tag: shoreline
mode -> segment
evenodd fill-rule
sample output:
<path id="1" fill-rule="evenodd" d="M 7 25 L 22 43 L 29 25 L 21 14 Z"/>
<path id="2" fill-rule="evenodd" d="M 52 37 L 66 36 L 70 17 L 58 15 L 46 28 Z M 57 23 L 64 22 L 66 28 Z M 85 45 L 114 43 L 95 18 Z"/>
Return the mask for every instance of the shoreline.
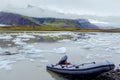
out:
<path id="1" fill-rule="evenodd" d="M 102 77 L 107 79 L 104 80 L 120 80 L 120 68 L 116 69 L 115 69 L 105 73 L 99 76 L 99 78 L 103 78 Z"/>
<path id="2" fill-rule="evenodd" d="M 0 34 L 4 34 L 7 35 L 8 34 L 9 35 L 22 33 L 33 34 L 47 33 L 67 33 L 65 34 L 70 33 L 99 33 L 95 31 L 86 31 L 88 32 L 81 31 L 83 32 L 79 31 L 46 31 L 48 30 L 42 31 L 34 31 L 36 30 L 30 31 L 26 30 L 20 31 L 22 30 L 18 31 L 20 30 L 0 30 Z M 102 33 L 120 33 L 120 32 L 99 32 Z"/>
<path id="3" fill-rule="evenodd" d="M 31 26 L 28 25 L 24 26 L 3 26 L 5 27 L 1 26 L 0 29 L 0 31 L 67 31 L 80 32 L 120 32 L 120 28 L 113 28 L 109 29 L 99 28 L 81 28 L 69 27 L 71 26 L 67 27 L 56 27 L 52 26 L 54 27 L 44 26 Z"/>

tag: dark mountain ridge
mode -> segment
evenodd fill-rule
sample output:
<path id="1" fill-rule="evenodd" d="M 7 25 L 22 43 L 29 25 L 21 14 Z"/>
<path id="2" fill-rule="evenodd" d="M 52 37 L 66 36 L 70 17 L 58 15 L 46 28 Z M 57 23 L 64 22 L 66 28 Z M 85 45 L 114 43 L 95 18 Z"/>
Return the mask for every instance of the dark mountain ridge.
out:
<path id="1" fill-rule="evenodd" d="M 99 27 L 95 25 L 90 23 L 88 20 L 84 19 L 65 19 L 51 18 L 39 18 L 26 16 L 18 14 L 5 12 L 0 12 L 0 24 L 2 24 L 14 26 L 22 26 L 26 25 L 35 26 L 40 26 L 45 25 L 43 26 L 58 27 L 64 27 L 62 28 L 67 27 L 82 28 L 97 28 Z"/>

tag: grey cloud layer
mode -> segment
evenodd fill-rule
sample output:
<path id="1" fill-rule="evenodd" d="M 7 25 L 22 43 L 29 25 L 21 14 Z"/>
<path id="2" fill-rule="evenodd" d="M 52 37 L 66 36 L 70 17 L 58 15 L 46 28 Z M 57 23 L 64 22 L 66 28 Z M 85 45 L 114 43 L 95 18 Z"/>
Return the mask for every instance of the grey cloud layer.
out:
<path id="1" fill-rule="evenodd" d="M 0 0 L 0 8 L 2 9 L 9 8 L 8 6 L 24 7 L 28 5 L 29 4 L 31 4 L 41 7 L 41 6 L 47 8 L 58 10 L 60 10 L 64 12 L 65 10 L 66 14 L 68 12 L 69 14 L 69 12 L 73 13 L 82 14 L 86 13 L 87 14 L 104 15 L 112 15 L 117 16 L 115 15 L 120 15 L 119 6 L 120 8 L 120 0 Z"/>

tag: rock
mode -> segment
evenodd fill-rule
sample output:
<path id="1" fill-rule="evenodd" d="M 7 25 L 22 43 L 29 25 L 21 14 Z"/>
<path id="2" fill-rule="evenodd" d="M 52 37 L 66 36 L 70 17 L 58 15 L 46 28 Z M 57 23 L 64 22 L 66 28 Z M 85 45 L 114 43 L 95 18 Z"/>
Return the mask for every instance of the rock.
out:
<path id="1" fill-rule="evenodd" d="M 104 80 L 120 80 L 120 69 L 118 68 L 116 69 L 111 71 L 103 74 L 99 76 L 101 77 L 105 77 L 106 79 Z M 101 80 L 102 80 L 102 79 L 101 78 Z"/>

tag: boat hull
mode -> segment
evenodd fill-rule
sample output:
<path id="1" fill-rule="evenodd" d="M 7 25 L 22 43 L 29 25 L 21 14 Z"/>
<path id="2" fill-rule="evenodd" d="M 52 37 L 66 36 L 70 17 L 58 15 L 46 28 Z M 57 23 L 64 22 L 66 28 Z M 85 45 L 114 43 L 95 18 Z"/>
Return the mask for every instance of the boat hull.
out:
<path id="1" fill-rule="evenodd" d="M 65 75 L 80 76 L 96 76 L 109 71 L 115 68 L 115 65 L 111 63 L 108 64 L 104 63 L 97 63 L 93 64 L 95 63 L 91 63 L 89 64 L 75 65 L 71 65 L 66 67 L 65 65 L 60 66 L 60 64 L 58 68 L 58 66 L 50 65 L 47 66 L 47 70 L 49 70 L 59 74 Z"/>

